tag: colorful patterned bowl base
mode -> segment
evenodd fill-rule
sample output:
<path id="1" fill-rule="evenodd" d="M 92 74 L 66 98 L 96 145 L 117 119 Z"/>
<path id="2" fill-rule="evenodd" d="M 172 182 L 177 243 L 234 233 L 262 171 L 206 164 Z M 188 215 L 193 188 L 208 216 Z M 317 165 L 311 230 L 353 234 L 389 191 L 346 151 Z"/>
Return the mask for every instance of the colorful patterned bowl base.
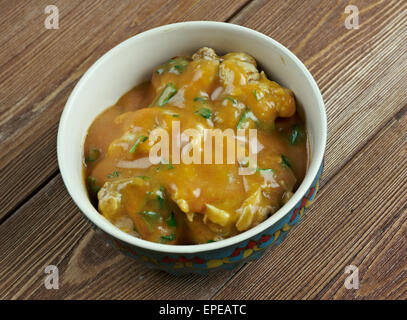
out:
<path id="1" fill-rule="evenodd" d="M 210 271 L 224 269 L 233 269 L 245 262 L 259 258 L 267 248 L 276 246 L 284 240 L 290 230 L 300 221 L 306 210 L 315 198 L 319 185 L 319 178 L 323 169 L 322 164 L 318 173 L 311 186 L 301 201 L 281 219 L 276 223 L 257 236 L 228 247 L 201 253 L 193 254 L 171 254 L 152 251 L 142 248 L 136 247 L 114 238 L 92 224 L 97 234 L 99 234 L 112 246 L 124 254 L 151 268 L 162 270 L 176 275 L 192 273 L 199 274 L 208 274 Z"/>

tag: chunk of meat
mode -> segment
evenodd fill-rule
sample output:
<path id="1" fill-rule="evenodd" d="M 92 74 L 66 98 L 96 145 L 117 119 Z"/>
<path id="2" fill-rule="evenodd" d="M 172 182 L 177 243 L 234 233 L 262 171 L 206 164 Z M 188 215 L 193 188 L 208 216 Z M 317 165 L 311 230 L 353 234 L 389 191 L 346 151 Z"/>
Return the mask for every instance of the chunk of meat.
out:
<path id="1" fill-rule="evenodd" d="M 107 181 L 98 193 L 99 205 L 99 211 L 110 221 L 118 227 L 125 231 L 129 229 L 144 239 L 151 241 L 172 244 L 180 243 L 182 236 L 182 229 L 175 216 L 173 209 L 167 200 L 165 189 L 140 177 L 133 177 L 135 178 L 121 179 L 113 181 Z"/>
<path id="2" fill-rule="evenodd" d="M 236 226 L 239 231 L 243 231 L 247 230 L 265 220 L 268 214 L 272 214 L 273 207 L 267 203 L 267 198 L 266 200 L 262 193 L 262 188 L 258 188 L 255 192 L 246 199 L 241 207 L 237 211 L 240 215 L 238 220 Z"/>
<path id="3" fill-rule="evenodd" d="M 197 52 L 192 55 L 192 60 L 196 61 L 201 59 L 212 60 L 218 60 L 220 59 L 216 53 L 215 53 L 214 49 L 206 47 L 201 47 Z"/>

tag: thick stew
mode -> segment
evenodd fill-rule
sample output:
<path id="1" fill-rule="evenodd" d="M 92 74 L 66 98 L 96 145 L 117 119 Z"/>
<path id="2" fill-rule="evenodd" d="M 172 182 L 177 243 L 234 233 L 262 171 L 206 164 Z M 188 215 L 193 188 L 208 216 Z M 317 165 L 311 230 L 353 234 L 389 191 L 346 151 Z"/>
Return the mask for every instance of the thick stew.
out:
<path id="1" fill-rule="evenodd" d="M 151 81 L 137 86 L 122 96 L 117 103 L 98 116 L 89 129 L 84 146 L 84 169 L 86 183 L 90 198 L 103 216 L 120 229 L 142 239 L 167 244 L 199 244 L 222 240 L 247 230 L 264 221 L 289 200 L 303 179 L 308 166 L 307 135 L 303 120 L 297 112 L 295 98 L 291 91 L 268 79 L 264 72 L 259 72 L 255 60 L 245 53 L 230 53 L 219 57 L 213 49 L 204 47 L 190 57 L 175 57 L 154 69 Z M 222 145 L 218 156 L 223 156 L 223 162 L 214 160 L 220 145 L 212 144 L 212 154 L 204 161 L 205 154 L 198 155 L 201 163 L 186 161 L 191 152 L 203 151 L 208 129 L 217 129 L 218 133 L 232 132 L 232 142 L 257 156 L 256 163 L 251 163 L 251 158 L 235 156 L 227 161 L 227 136 L 221 136 Z M 168 134 L 169 153 L 152 161 L 151 153 L 162 138 L 153 133 L 158 129 Z M 238 136 L 238 130 L 248 131 L 248 129 L 256 129 L 256 137 L 250 140 L 248 132 L 245 136 Z M 238 170 L 246 167 L 251 169 L 250 174 L 243 174 Z M 180 136 L 174 137 L 174 129 L 179 129 Z M 174 146 L 180 151 L 174 153 Z"/>

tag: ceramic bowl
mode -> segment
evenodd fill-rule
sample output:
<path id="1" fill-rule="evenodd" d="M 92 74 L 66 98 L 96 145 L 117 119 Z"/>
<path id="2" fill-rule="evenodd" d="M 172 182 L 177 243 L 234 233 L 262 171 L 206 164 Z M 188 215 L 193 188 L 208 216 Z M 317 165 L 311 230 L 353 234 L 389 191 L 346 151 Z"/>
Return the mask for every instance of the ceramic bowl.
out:
<path id="1" fill-rule="evenodd" d="M 247 260 L 260 257 L 266 248 L 279 244 L 295 224 L 299 222 L 306 209 L 312 202 L 318 189 L 318 180 L 322 170 L 327 131 L 327 123 L 323 99 L 316 83 L 310 73 L 298 58 L 280 43 L 261 33 L 238 25 L 216 22 L 201 21 L 170 24 L 141 33 L 119 44 L 96 61 L 77 83 L 66 104 L 59 125 L 57 150 L 60 170 L 63 180 L 70 195 L 79 208 L 90 221 L 95 230 L 114 247 L 125 254 L 148 266 L 176 274 L 189 273 L 207 273 L 212 270 L 227 269 L 233 268 Z M 82 171 L 83 147 L 87 131 L 96 116 L 112 105 L 126 92 L 139 83 L 150 79 L 153 68 L 174 56 L 185 54 L 189 55 L 203 46 L 212 47 L 220 54 L 236 51 L 243 51 L 254 57 L 263 71 L 272 79 L 293 91 L 297 101 L 302 107 L 309 136 L 311 162 L 303 182 L 290 200 L 272 216 L 262 223 L 251 229 L 238 235 L 222 241 L 197 245 L 181 245 L 177 246 L 155 243 L 136 238 L 118 229 L 101 215 L 92 205 L 88 197 Z"/>

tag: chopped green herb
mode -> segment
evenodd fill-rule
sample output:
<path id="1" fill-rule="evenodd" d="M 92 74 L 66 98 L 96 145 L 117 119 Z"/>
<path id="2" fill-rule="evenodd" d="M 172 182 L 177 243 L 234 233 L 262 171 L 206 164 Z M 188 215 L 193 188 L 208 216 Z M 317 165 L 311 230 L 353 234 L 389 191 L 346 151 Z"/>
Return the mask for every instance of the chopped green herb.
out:
<path id="1" fill-rule="evenodd" d="M 164 196 L 164 188 L 162 187 L 156 192 L 158 203 L 159 201 L 159 209 L 162 209 L 164 206 L 164 201 L 165 203 Z"/>
<path id="2" fill-rule="evenodd" d="M 237 125 L 237 129 L 241 129 L 240 128 L 243 123 L 249 116 L 250 110 L 248 109 L 246 109 L 243 113 Z"/>
<path id="3" fill-rule="evenodd" d="M 180 65 L 175 65 L 171 67 L 169 71 L 171 73 L 177 74 L 177 75 L 181 73 L 182 73 L 183 69 L 184 68 Z"/>
<path id="4" fill-rule="evenodd" d="M 249 108 L 246 108 L 246 109 L 243 113 L 237 125 L 237 129 L 240 129 L 243 123 L 248 119 L 252 119 L 255 123 L 257 126 L 259 122 L 258 120 L 254 115 Z"/>
<path id="5" fill-rule="evenodd" d="M 253 92 L 254 95 L 257 101 L 259 101 L 259 97 L 258 96 L 256 88 Z"/>
<path id="6" fill-rule="evenodd" d="M 150 232 L 154 231 L 153 230 L 153 228 L 151 224 L 146 218 L 147 217 L 142 216 L 142 219 L 147 226 Z"/>
<path id="7" fill-rule="evenodd" d="M 169 234 L 171 235 L 161 236 L 161 239 L 164 241 L 172 241 L 176 239 L 176 235 L 174 234 Z"/>
<path id="8" fill-rule="evenodd" d="M 156 72 L 159 76 L 160 75 L 164 73 L 165 72 L 165 68 L 163 67 L 161 67 L 157 69 Z"/>
<path id="9" fill-rule="evenodd" d="M 188 61 L 186 59 L 182 58 L 178 58 L 176 59 L 172 59 L 167 63 L 159 67 L 156 71 L 157 74 L 160 75 L 167 71 L 171 73 L 179 75 L 180 74 L 181 74 L 188 65 Z"/>
<path id="10" fill-rule="evenodd" d="M 167 169 L 170 170 L 174 168 L 171 164 L 167 164 Z M 163 168 L 161 164 L 160 167 L 159 165 L 156 169 L 156 172 L 162 171 L 160 170 Z"/>
<path id="11" fill-rule="evenodd" d="M 133 231 L 137 232 L 138 234 L 139 232 L 136 226 L 133 226 Z"/>
<path id="12" fill-rule="evenodd" d="M 165 105 L 177 92 L 177 90 L 174 84 L 170 82 L 171 83 L 168 83 L 161 93 L 157 100 L 153 103 L 161 107 Z"/>
<path id="13" fill-rule="evenodd" d="M 212 117 L 212 111 L 210 109 L 204 108 L 202 108 L 200 109 L 194 113 L 197 114 L 205 118 L 206 119 L 208 119 Z"/>
<path id="14" fill-rule="evenodd" d="M 196 102 L 200 102 L 204 104 L 205 104 L 207 103 L 207 99 L 205 97 L 199 96 L 197 98 L 196 96 L 193 100 Z"/>
<path id="15" fill-rule="evenodd" d="M 160 215 L 156 212 L 152 211 L 143 211 L 139 213 L 145 217 L 152 219 L 154 219 L 154 220 L 158 218 L 159 216 Z"/>
<path id="16" fill-rule="evenodd" d="M 174 167 L 169 161 L 163 160 L 160 162 L 168 167 L 166 168 L 169 169 L 169 170 L 174 168 Z"/>
<path id="17" fill-rule="evenodd" d="M 170 73 L 173 73 L 178 75 L 181 74 L 188 65 L 188 61 L 186 59 L 180 58 L 182 59 L 174 59 L 170 60 L 169 65 L 171 66 L 169 70 Z"/>
<path id="18" fill-rule="evenodd" d="M 292 166 L 288 159 L 288 158 L 283 155 L 281 155 L 282 160 L 282 164 L 287 167 L 292 168 Z"/>
<path id="19" fill-rule="evenodd" d="M 261 173 L 262 172 L 274 172 L 274 170 L 270 168 L 260 169 L 262 168 L 257 168 L 257 171 Z"/>
<path id="20" fill-rule="evenodd" d="M 177 225 L 176 221 L 175 216 L 173 212 L 172 211 L 170 216 L 166 221 L 167 225 L 170 227 L 176 227 L 176 223 Z"/>
<path id="21" fill-rule="evenodd" d="M 94 193 L 99 193 L 97 192 L 101 189 L 100 188 L 96 183 L 97 183 L 95 178 L 92 176 L 88 176 L 88 178 L 87 178 L 89 186 Z"/>
<path id="22" fill-rule="evenodd" d="M 85 159 L 86 164 L 87 163 L 96 161 L 99 158 L 100 154 L 100 150 L 96 148 L 91 148 L 89 151 L 88 155 Z"/>
<path id="23" fill-rule="evenodd" d="M 302 135 L 298 126 L 298 125 L 295 124 L 290 134 L 289 140 L 291 145 L 294 145 L 300 139 Z"/>
<path id="24" fill-rule="evenodd" d="M 171 112 L 170 110 L 163 110 L 163 113 L 167 115 L 171 115 L 173 117 L 179 117 L 179 114 Z"/>
<path id="25" fill-rule="evenodd" d="M 140 144 L 144 142 L 149 138 L 143 135 L 139 137 L 136 141 L 132 147 L 129 152 L 132 153 L 134 153 L 138 146 Z"/>
<path id="26" fill-rule="evenodd" d="M 216 241 L 213 240 L 208 240 L 207 243 L 212 243 Z"/>
<path id="27" fill-rule="evenodd" d="M 135 176 L 144 180 L 151 179 L 147 176 Z"/>
<path id="28" fill-rule="evenodd" d="M 234 105 L 238 104 L 237 103 L 237 99 L 234 98 L 229 96 L 227 96 L 223 99 L 231 101 L 233 104 Z"/>
<path id="29" fill-rule="evenodd" d="M 246 119 L 247 118 L 248 108 L 247 111 L 246 109 L 239 120 L 238 124 L 237 125 L 237 129 L 241 129 L 240 128 L 242 124 Z"/>
<path id="30" fill-rule="evenodd" d="M 118 177 L 119 176 L 119 172 L 118 171 L 114 171 L 114 172 L 110 174 L 110 173 L 106 176 L 110 179 L 111 178 Z"/>

